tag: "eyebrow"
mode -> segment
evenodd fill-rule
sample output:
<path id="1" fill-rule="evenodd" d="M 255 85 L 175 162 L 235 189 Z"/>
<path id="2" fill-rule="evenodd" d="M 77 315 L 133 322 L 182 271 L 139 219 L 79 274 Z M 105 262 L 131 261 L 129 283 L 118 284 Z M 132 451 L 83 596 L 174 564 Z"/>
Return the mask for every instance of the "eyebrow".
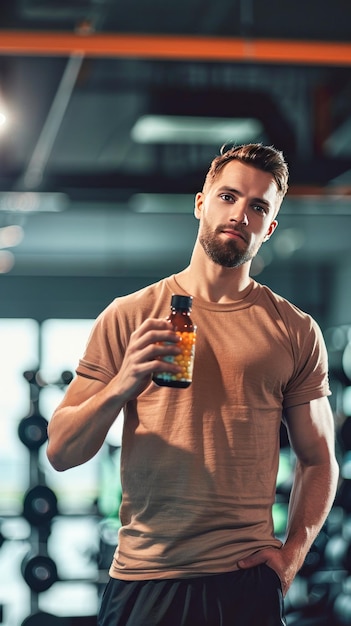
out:
<path id="1" fill-rule="evenodd" d="M 223 186 L 218 190 L 219 194 L 221 192 L 229 192 L 237 195 L 241 198 L 244 194 L 238 190 L 234 188 L 227 186 Z M 258 197 L 253 197 L 255 198 L 251 198 L 251 201 L 265 205 L 268 209 L 272 208 L 272 206 L 269 202 L 262 198 Z"/>

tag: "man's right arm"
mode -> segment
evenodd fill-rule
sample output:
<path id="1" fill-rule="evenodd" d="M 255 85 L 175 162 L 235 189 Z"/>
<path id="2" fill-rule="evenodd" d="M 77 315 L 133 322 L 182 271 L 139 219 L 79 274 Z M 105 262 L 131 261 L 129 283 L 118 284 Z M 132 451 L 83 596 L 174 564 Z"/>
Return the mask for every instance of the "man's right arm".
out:
<path id="1" fill-rule="evenodd" d="M 179 338 L 166 320 L 149 319 L 144 321 L 138 329 L 132 333 L 120 370 L 116 376 L 107 384 L 78 375 L 69 386 L 64 398 L 54 413 L 48 428 L 48 442 L 47 457 L 56 470 L 61 471 L 84 463 L 92 458 L 100 449 L 111 426 L 125 404 L 139 395 L 150 383 L 153 372 L 167 371 L 176 374 L 180 368 L 168 362 L 161 361 L 160 357 L 180 353 L 178 345 Z"/>
<path id="2" fill-rule="evenodd" d="M 84 463 L 92 458 L 100 449 L 111 426 L 122 407 L 113 393 L 113 384 L 106 385 L 100 381 L 88 379 L 78 375 L 71 383 L 63 400 L 55 411 L 49 423 L 48 430 L 48 442 L 47 455 L 50 462 L 56 470 L 61 471 Z"/>

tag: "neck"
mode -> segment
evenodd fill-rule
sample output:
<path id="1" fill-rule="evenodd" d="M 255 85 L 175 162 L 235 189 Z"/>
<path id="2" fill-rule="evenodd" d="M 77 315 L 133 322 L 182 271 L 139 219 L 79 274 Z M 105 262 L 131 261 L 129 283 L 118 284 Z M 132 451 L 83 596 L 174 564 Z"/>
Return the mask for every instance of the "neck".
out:
<path id="1" fill-rule="evenodd" d="M 249 273 L 251 262 L 247 263 L 235 268 L 227 268 L 216 264 L 209 259 L 201 249 L 197 251 L 195 247 L 189 266 L 180 273 L 176 275 L 176 280 L 182 288 L 193 296 L 209 302 L 227 303 L 241 299 L 245 291 L 252 282 Z"/>

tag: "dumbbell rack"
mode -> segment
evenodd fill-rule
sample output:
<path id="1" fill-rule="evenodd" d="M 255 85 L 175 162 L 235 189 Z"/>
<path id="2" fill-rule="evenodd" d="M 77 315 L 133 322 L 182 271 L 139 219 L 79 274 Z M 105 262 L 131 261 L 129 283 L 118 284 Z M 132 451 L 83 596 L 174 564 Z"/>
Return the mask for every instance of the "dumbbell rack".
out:
<path id="1" fill-rule="evenodd" d="M 40 594 L 48 589 L 59 580 L 56 563 L 51 557 L 48 550 L 48 541 L 51 534 L 52 520 L 59 514 L 57 498 L 53 490 L 47 485 L 45 475 L 40 466 L 38 453 L 47 440 L 47 430 L 48 422 L 41 414 L 39 408 L 39 395 L 45 384 L 41 379 L 39 371 L 25 371 L 24 376 L 29 385 L 29 393 L 30 407 L 29 414 L 20 421 L 18 427 L 18 436 L 29 452 L 29 484 L 23 498 L 23 504 L 22 515 L 30 525 L 29 541 L 30 547 L 21 564 L 22 575 L 30 590 L 30 615 L 24 619 L 21 626 L 52 626 L 80 624 L 87 626 L 94 626 L 96 622 L 96 616 L 89 617 L 61 618 L 40 611 Z M 73 376 L 71 372 L 63 372 L 59 381 L 53 384 L 63 388 L 71 381 Z"/>
<path id="2" fill-rule="evenodd" d="M 49 555 L 47 545 L 51 530 L 51 522 L 58 512 L 56 495 L 46 484 L 45 476 L 40 468 L 39 459 L 39 451 L 41 447 L 47 440 L 47 421 L 39 412 L 39 395 L 42 387 L 38 382 L 38 372 L 28 371 L 24 375 L 29 384 L 30 396 L 30 413 L 20 421 L 18 428 L 19 438 L 29 451 L 29 487 L 24 495 L 23 504 L 23 516 L 30 525 L 30 549 L 22 563 L 22 576 L 30 588 L 31 615 L 39 610 L 39 594 L 51 587 L 58 578 L 56 565 Z"/>

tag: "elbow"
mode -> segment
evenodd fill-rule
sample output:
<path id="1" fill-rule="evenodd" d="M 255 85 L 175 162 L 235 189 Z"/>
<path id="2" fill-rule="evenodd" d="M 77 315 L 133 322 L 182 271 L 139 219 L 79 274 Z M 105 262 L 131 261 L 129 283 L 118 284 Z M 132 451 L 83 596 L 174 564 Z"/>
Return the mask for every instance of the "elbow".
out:
<path id="1" fill-rule="evenodd" d="M 69 469 L 69 465 L 65 461 L 63 457 L 53 444 L 49 438 L 47 449 L 46 451 L 47 457 L 51 465 L 56 471 L 61 472 L 65 471 L 65 470 Z"/>
<path id="2" fill-rule="evenodd" d="M 54 469 L 59 472 L 62 472 L 70 468 L 67 462 L 65 451 L 66 446 L 59 435 L 59 431 L 53 427 L 53 420 L 49 422 L 47 432 L 48 440 L 46 452 L 47 457 L 49 462 Z"/>

